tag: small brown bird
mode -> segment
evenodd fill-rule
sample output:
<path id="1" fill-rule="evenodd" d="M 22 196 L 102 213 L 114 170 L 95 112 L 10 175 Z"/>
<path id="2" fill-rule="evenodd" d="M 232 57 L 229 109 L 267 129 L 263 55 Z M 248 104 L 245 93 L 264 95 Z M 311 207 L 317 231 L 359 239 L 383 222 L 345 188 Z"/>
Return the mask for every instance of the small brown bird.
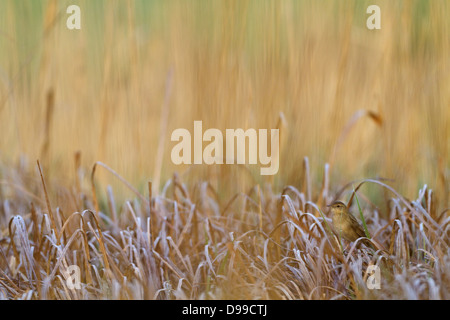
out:
<path id="1" fill-rule="evenodd" d="M 348 241 L 352 242 L 356 240 L 361 237 L 365 237 L 366 236 L 362 226 L 356 219 L 349 211 L 347 207 L 342 201 L 336 201 L 327 206 L 331 208 L 332 220 L 333 226 L 337 235 L 343 238 Z"/>

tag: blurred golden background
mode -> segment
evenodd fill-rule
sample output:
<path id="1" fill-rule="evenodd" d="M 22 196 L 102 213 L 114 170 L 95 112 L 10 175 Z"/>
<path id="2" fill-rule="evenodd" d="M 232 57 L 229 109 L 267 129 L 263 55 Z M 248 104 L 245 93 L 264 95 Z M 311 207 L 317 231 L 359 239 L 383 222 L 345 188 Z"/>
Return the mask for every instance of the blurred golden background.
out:
<path id="1" fill-rule="evenodd" d="M 407 196 L 413 197 L 425 183 L 435 191 L 444 206 L 448 205 L 450 153 L 450 5 L 447 1 L 412 0 L 408 1 L 331 1 L 263 1 L 253 0 L 208 1 L 94 0 L 66 1 L 0 0 L 0 158 L 6 168 L 24 158 L 32 168 L 37 158 L 45 164 L 47 177 L 73 179 L 75 153 L 79 151 L 81 164 L 87 177 L 95 161 L 103 161 L 140 190 L 145 190 L 148 179 L 161 188 L 176 170 L 185 182 L 208 181 L 219 190 L 238 191 L 256 183 L 271 183 L 275 190 L 288 184 L 302 186 L 303 158 L 308 156 L 314 187 L 319 190 L 326 162 L 330 164 L 331 185 L 338 187 L 354 180 L 376 177 L 394 179 L 388 183 Z M 170 141 L 171 132 L 178 128 L 193 129 L 193 120 L 202 120 L 204 129 L 211 128 L 281 128 L 280 170 L 275 177 L 261 177 L 258 166 L 174 166 L 170 158 L 170 152 L 175 143 Z M 81 7 L 82 30 L 68 30 L 66 7 L 75 3 Z M 371 3 L 381 7 L 381 30 L 368 30 L 366 9 Z M 120 189 L 115 179 L 103 171 L 97 175 L 101 185 L 111 184 Z M 376 200 L 378 190 L 374 189 L 370 194 Z"/>

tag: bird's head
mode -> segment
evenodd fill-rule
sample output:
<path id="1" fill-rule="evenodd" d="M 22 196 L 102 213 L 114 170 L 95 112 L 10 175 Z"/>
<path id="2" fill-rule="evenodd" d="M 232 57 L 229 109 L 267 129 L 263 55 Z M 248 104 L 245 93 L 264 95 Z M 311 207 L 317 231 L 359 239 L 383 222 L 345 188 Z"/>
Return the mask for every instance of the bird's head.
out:
<path id="1" fill-rule="evenodd" d="M 334 201 L 334 202 L 326 207 L 331 207 L 331 211 L 334 215 L 334 213 L 339 213 L 337 214 L 343 213 L 347 211 L 347 206 L 341 201 Z"/>

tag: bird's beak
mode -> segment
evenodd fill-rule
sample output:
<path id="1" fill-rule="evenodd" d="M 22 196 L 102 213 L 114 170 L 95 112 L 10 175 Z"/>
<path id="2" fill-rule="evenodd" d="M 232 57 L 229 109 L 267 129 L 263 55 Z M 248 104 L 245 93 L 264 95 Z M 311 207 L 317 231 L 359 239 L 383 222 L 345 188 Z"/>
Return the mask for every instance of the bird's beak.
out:
<path id="1" fill-rule="evenodd" d="M 327 207 L 331 207 L 331 205 L 327 205 Z"/>

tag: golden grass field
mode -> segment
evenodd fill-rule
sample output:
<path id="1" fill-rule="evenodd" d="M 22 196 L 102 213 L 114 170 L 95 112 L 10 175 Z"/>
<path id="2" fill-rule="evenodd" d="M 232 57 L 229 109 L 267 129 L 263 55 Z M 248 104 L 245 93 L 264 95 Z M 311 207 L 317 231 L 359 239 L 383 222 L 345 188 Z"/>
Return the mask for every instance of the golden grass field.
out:
<path id="1" fill-rule="evenodd" d="M 0 0 L 0 299 L 450 299 L 450 3 L 445 1 L 408 0 L 402 1 L 286 1 L 212 1 L 80 0 L 82 29 L 70 31 L 66 26 L 68 0 L 26 1 Z M 260 176 L 258 165 L 174 165 L 171 160 L 171 132 L 178 128 L 192 129 L 194 120 L 202 120 L 204 128 L 278 128 L 280 132 L 279 172 L 273 176 Z M 326 205 L 335 199 L 352 200 L 352 212 L 363 214 L 377 252 L 353 242 L 344 252 L 327 226 L 330 222 Z M 373 3 L 381 6 L 381 30 L 366 29 L 366 7 Z M 81 269 L 81 289 L 68 289 L 64 271 L 71 264 Z M 370 264 L 381 267 L 381 290 L 370 290 L 365 286 Z M 351 192 L 356 188 L 360 211 Z"/>

